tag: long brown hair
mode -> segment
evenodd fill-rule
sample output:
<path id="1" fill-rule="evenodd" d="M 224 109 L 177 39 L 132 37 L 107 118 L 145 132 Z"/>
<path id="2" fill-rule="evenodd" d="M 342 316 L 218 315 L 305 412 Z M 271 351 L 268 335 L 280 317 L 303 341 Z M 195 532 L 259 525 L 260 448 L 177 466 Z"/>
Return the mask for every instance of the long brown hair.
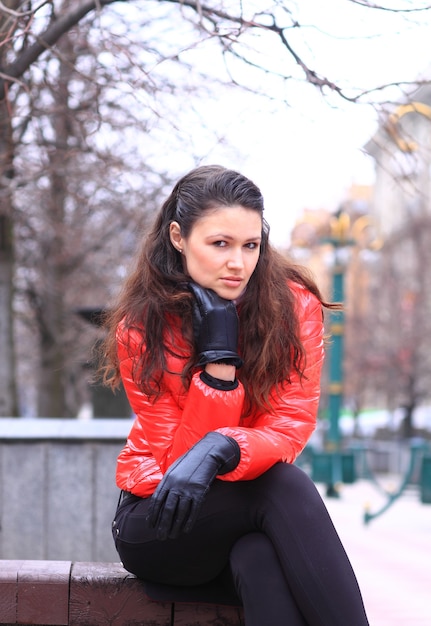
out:
<path id="1" fill-rule="evenodd" d="M 293 370 L 302 375 L 305 364 L 305 357 L 294 307 L 294 297 L 286 282 L 292 280 L 301 284 L 318 297 L 323 306 L 332 306 L 323 301 L 317 286 L 305 269 L 294 265 L 272 247 L 269 242 L 269 228 L 263 217 L 264 204 L 260 190 L 252 181 L 237 172 L 215 165 L 197 167 L 180 179 L 163 205 L 151 229 L 137 254 L 134 266 L 114 307 L 110 309 L 105 322 L 107 333 L 103 348 L 104 359 L 101 370 L 105 384 L 114 388 L 121 382 L 117 353 L 116 328 L 123 319 L 127 328 L 138 328 L 142 337 L 141 349 L 135 359 L 134 380 L 144 393 L 155 398 L 163 391 L 163 372 L 166 367 L 166 346 L 163 339 L 167 328 L 166 314 L 174 315 L 181 321 L 183 334 L 190 347 L 190 358 L 183 371 L 184 386 L 188 386 L 197 359 L 192 340 L 192 297 L 186 286 L 188 278 L 184 271 L 180 253 L 172 245 L 169 234 L 169 226 L 173 220 L 179 223 L 183 237 L 187 238 L 197 220 L 207 211 L 216 207 L 238 205 L 257 211 L 262 219 L 262 239 L 259 260 L 238 308 L 240 323 L 240 353 L 245 363 L 237 375 L 244 385 L 246 397 L 245 416 L 256 409 L 269 408 L 269 397 L 274 386 L 288 380 Z"/>

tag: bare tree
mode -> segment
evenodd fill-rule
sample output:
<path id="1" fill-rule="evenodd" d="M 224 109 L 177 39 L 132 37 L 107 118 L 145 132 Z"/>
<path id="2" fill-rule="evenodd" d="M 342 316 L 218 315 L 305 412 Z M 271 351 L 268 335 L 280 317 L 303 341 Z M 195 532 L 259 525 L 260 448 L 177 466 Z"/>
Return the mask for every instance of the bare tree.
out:
<path id="1" fill-rule="evenodd" d="M 87 33 L 83 28 L 70 31 L 58 43 L 55 67 L 47 67 L 37 83 L 33 82 L 31 116 L 15 153 L 15 161 L 20 182 L 15 194 L 16 277 L 15 281 L 16 303 L 20 305 L 19 328 L 26 324 L 29 343 L 17 344 L 20 368 L 29 370 L 24 376 L 26 384 L 20 398 L 22 409 L 29 403 L 26 397 L 33 386 L 37 387 L 37 414 L 46 417 L 74 416 L 82 399 L 82 364 L 88 351 L 88 342 L 94 341 L 95 329 L 80 323 L 78 312 L 83 309 L 104 307 L 120 277 L 124 258 L 130 251 L 136 229 L 144 226 L 154 205 L 150 194 L 163 185 L 163 177 L 152 172 L 134 152 L 132 143 L 122 149 L 120 145 L 125 117 L 132 114 L 117 103 L 112 113 L 101 115 L 98 109 L 109 105 L 109 96 L 99 83 L 85 80 L 78 69 L 84 65 L 90 74 L 94 56 L 88 51 Z M 102 123 L 105 128 L 104 147 L 91 128 Z M 145 126 L 135 121 L 134 132 L 145 140 Z M 133 187 L 125 181 L 133 177 Z"/>

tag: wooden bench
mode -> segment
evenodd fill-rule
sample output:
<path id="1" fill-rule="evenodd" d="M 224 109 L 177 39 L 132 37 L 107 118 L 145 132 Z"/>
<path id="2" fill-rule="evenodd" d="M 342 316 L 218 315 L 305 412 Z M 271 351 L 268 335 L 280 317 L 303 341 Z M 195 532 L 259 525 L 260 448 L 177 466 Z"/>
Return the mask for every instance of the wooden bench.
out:
<path id="1" fill-rule="evenodd" d="M 100 563 L 60 561 L 2 560 L 0 564 L 0 624 L 9 626 L 26 624 L 50 626 L 184 626 L 244 626 L 242 608 L 212 604 L 167 602 L 155 602 L 149 599 L 144 590 L 144 583 L 126 571 L 120 563 Z"/>

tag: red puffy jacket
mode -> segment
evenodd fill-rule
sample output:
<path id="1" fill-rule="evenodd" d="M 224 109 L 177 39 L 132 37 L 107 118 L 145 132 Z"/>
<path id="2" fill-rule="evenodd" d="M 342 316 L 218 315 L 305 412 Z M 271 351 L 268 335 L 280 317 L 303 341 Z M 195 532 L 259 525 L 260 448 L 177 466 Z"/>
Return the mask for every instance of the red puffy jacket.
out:
<path id="1" fill-rule="evenodd" d="M 210 430 L 235 438 L 241 449 L 241 459 L 235 470 L 219 478 L 226 481 L 249 480 L 258 476 L 280 461 L 292 463 L 303 449 L 315 428 L 320 391 L 320 376 L 324 356 L 322 307 L 318 299 L 302 286 L 295 283 L 289 285 L 296 296 L 302 343 L 306 354 L 306 367 L 301 381 L 296 372 L 291 374 L 291 380 L 271 395 L 272 412 L 261 412 L 250 418 L 242 418 L 244 391 L 241 382 L 235 390 L 217 390 L 205 384 L 197 373 L 193 376 L 189 389 L 185 390 L 181 382 L 180 374 L 188 356 L 179 328 L 174 328 L 174 344 L 176 353 L 182 353 L 178 358 L 167 354 L 167 371 L 164 375 L 167 391 L 155 402 L 142 393 L 132 379 L 133 348 L 139 349 L 140 339 L 136 330 L 128 330 L 120 325 L 117 333 L 121 375 L 128 398 L 136 417 L 125 446 L 118 457 L 116 477 L 118 487 L 143 497 L 153 493 L 167 468 Z"/>

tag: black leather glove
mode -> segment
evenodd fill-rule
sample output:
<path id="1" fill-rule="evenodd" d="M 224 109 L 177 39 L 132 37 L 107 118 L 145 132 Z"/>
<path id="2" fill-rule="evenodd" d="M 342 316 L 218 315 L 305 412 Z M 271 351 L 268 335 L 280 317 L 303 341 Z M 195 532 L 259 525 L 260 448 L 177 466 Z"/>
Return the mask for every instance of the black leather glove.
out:
<path id="1" fill-rule="evenodd" d="M 219 362 L 231 364 L 240 367 L 243 363 L 237 352 L 239 320 L 234 302 L 220 297 L 212 290 L 204 288 L 194 283 L 189 283 L 188 286 L 194 296 L 193 315 L 193 328 L 199 357 L 198 366 L 213 362 Z"/>
<path id="2" fill-rule="evenodd" d="M 206 494 L 217 475 L 221 475 L 233 470 L 238 465 L 240 458 L 240 448 L 235 440 L 218 432 L 210 432 L 197 442 L 194 446 L 171 465 L 163 477 L 151 499 L 148 515 L 149 525 L 157 529 L 157 538 L 161 540 L 176 538 L 182 532 L 189 532 L 196 521 Z"/>

